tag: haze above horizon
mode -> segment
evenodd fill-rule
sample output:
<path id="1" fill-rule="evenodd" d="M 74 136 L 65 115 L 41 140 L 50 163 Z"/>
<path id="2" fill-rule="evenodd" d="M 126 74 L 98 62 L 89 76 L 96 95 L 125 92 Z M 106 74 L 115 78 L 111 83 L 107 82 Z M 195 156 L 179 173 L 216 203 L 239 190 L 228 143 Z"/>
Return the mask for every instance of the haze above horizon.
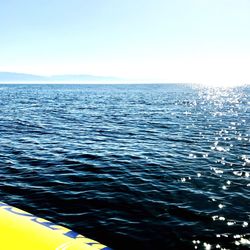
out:
<path id="1" fill-rule="evenodd" d="M 235 0 L 178 0 L 174 1 L 166 0 L 129 0 L 125 1 L 117 0 L 74 0 L 70 1 L 62 0 L 35 0 L 2 0 L 0 4 L 0 32 L 1 38 L 0 57 L 0 71 L 7 71 L 43 75 L 72 74 L 83 74 L 119 77 L 139 81 L 160 82 L 205 83 L 226 85 L 235 84 L 250 83 L 250 76 L 248 66 L 250 62 L 250 0 Z"/>

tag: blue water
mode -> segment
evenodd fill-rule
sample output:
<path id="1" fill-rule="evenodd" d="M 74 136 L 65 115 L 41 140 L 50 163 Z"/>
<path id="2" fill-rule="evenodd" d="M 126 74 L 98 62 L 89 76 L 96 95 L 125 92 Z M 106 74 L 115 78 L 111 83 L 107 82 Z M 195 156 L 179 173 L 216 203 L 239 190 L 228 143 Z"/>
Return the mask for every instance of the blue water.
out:
<path id="1" fill-rule="evenodd" d="M 249 247 L 250 233 L 249 227 L 250 207 L 250 87 L 220 89 L 183 85 L 0 85 L 0 193 L 2 201 L 63 225 L 118 250 L 133 249 L 241 249 Z"/>

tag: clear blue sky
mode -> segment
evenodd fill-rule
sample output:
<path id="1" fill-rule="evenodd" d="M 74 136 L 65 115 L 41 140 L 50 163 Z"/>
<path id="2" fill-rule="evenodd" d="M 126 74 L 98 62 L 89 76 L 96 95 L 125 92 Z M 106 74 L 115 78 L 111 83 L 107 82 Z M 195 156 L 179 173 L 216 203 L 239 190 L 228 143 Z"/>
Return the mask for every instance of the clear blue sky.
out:
<path id="1" fill-rule="evenodd" d="M 146 81 L 185 82 L 204 82 L 217 83 L 250 82 L 250 0 L 245 0 L 0 0 L 0 36 L 1 40 L 0 53 L 0 71 L 11 71 L 40 74 L 44 75 L 74 73 L 117 76 Z"/>

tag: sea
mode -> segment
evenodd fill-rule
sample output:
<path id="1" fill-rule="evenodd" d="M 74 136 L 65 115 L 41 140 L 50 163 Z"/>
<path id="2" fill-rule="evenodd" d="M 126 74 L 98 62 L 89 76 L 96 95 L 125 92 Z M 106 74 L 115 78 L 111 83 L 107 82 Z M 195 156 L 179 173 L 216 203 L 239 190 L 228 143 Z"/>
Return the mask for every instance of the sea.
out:
<path id="1" fill-rule="evenodd" d="M 116 250 L 210 249 L 250 249 L 250 86 L 222 88 L 175 84 L 146 84 L 142 85 L 126 84 L 113 85 L 101 84 L 86 85 L 60 84 L 30 84 L 8 85 L 2 84 L 0 90 L 0 201 L 72 229 L 88 237 L 96 240 Z"/>

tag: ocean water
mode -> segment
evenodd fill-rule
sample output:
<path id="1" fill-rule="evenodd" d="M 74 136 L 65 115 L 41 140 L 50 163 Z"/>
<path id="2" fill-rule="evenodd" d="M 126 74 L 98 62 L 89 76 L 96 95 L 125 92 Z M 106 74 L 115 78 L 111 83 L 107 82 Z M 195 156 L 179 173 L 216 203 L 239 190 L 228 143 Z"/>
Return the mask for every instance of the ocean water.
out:
<path id="1" fill-rule="evenodd" d="M 183 85 L 0 85 L 0 189 L 1 201 L 73 229 L 82 234 L 99 241 L 117 250 L 134 249 L 242 249 L 250 247 L 250 191 L 250 87 L 227 88 L 223 89 Z"/>

